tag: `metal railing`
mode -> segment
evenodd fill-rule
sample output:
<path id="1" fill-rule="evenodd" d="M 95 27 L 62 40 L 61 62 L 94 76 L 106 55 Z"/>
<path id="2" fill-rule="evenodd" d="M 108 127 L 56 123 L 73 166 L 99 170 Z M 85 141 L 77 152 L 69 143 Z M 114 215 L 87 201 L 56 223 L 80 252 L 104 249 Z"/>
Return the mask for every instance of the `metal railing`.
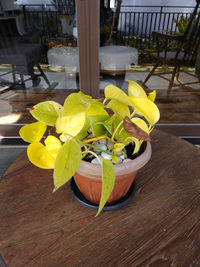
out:
<path id="1" fill-rule="evenodd" d="M 34 27 L 39 29 L 41 32 L 41 38 L 43 41 L 51 36 L 56 36 L 60 30 L 59 15 L 59 13 L 55 7 L 51 5 L 45 5 L 47 6 L 42 5 L 38 6 L 39 5 L 23 5 L 22 8 L 25 24 L 25 28 L 29 28 L 31 26 L 30 25 Z M 55 8 L 55 10 L 51 12 L 51 8 Z"/>
<path id="2" fill-rule="evenodd" d="M 61 22 L 59 17 L 61 14 L 74 15 L 75 13 L 75 1 L 63 0 L 58 2 L 60 3 L 55 3 L 55 5 L 51 4 L 46 4 L 40 5 L 34 4 L 18 5 L 21 10 L 23 14 L 25 24 L 25 28 L 29 28 L 31 26 L 30 25 L 37 28 L 41 31 L 41 39 L 45 42 L 46 39 L 53 37 L 61 36 L 62 34 Z"/>
<path id="3" fill-rule="evenodd" d="M 174 20 L 179 20 L 183 16 L 188 19 L 194 8 L 195 7 L 191 6 L 182 7 L 184 6 L 121 6 L 121 11 L 119 15 L 119 21 L 117 31 L 117 38 L 122 39 L 127 43 L 134 41 L 136 46 L 140 45 L 141 43 L 150 44 L 152 41 L 152 31 L 177 32 L 178 28 Z"/>
<path id="4" fill-rule="evenodd" d="M 173 20 L 178 19 L 182 16 L 188 18 L 192 12 L 194 8 L 193 6 L 139 6 L 123 5 L 120 12 L 118 26 L 115 30 L 115 35 L 117 42 L 123 42 L 128 45 L 134 45 L 135 47 L 139 47 L 143 44 L 147 44 L 151 45 L 152 41 L 152 31 L 156 31 L 177 32 L 177 25 Z M 43 40 L 61 35 L 62 30 L 60 21 L 59 16 L 64 9 L 65 14 L 70 14 L 75 15 L 75 2 L 67 0 L 63 0 L 64 2 L 58 6 L 59 5 L 22 5 L 21 8 L 22 9 L 26 25 L 32 25 L 38 27 L 42 32 L 42 36 Z M 67 5 L 66 3 L 72 3 L 71 5 Z"/>

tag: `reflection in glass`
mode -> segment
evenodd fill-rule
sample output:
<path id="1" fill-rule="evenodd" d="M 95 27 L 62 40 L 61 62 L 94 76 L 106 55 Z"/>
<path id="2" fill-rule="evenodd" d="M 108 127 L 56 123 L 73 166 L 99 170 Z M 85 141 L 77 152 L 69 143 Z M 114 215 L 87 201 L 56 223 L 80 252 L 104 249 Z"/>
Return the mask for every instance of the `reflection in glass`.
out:
<path id="1" fill-rule="evenodd" d="M 78 83 L 79 69 L 77 55 L 77 35 L 75 9 L 75 0 L 58 1 L 50 0 L 16 0 L 2 0 L 0 10 L 0 30 L 1 34 L 0 43 L 0 89 L 5 89 L 9 86 L 15 87 L 17 84 L 20 88 L 33 89 L 52 88 L 59 89 L 75 89 L 79 87 Z M 55 54 L 59 55 L 56 58 Z M 69 59 L 69 62 L 64 61 Z M 71 81 L 74 77 L 74 82 Z"/>
<path id="2" fill-rule="evenodd" d="M 120 0 L 115 2 L 117 6 L 113 7 L 113 1 L 107 1 L 110 3 L 106 3 L 106 1 L 101 1 L 100 32 L 100 41 L 99 58 L 101 69 L 100 68 L 101 76 L 100 85 L 100 89 L 102 89 L 108 84 L 113 84 L 123 89 L 126 79 L 127 73 L 133 72 L 134 67 L 138 64 L 138 48 L 128 46 L 123 40 L 119 38 L 118 26 L 120 25 L 120 12 L 122 1 Z"/>

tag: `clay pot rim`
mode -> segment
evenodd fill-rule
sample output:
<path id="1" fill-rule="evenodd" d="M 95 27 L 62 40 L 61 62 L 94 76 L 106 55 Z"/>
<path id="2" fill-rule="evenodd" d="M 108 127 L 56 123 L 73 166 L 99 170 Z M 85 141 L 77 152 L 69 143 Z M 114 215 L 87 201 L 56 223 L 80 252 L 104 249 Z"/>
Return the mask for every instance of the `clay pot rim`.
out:
<path id="1" fill-rule="evenodd" d="M 148 141 L 143 143 L 147 145 L 146 146 L 144 152 L 136 158 L 134 160 L 120 164 L 115 165 L 115 171 L 117 176 L 128 174 L 131 172 L 137 171 L 141 168 L 150 160 L 152 152 L 151 145 L 152 144 Z M 88 162 L 82 160 L 79 167 L 77 171 L 80 175 L 85 176 L 89 178 L 93 178 L 100 179 L 99 177 L 101 177 L 102 173 L 102 169 L 100 165 Z"/>

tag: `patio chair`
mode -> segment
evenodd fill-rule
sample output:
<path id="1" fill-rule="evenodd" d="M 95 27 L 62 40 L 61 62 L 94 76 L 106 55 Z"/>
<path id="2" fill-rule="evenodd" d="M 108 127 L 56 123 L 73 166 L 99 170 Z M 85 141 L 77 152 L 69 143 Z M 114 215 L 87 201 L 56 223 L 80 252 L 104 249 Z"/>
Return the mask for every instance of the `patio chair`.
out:
<path id="1" fill-rule="evenodd" d="M 156 61 L 156 63 L 151 71 L 146 78 L 142 83 L 144 86 L 152 75 L 156 75 L 170 82 L 167 91 L 167 98 L 170 94 L 173 86 L 187 86 L 196 83 L 200 83 L 200 78 L 191 73 L 183 71 L 190 75 L 196 77 L 199 81 L 193 81 L 184 83 L 179 79 L 180 67 L 183 66 L 192 66 L 194 67 L 198 51 L 200 47 L 200 14 L 199 9 L 200 0 L 196 0 L 197 3 L 191 16 L 185 31 L 183 35 L 168 34 L 157 32 L 152 32 L 153 37 L 156 39 L 157 53 L 151 53 L 151 55 Z M 169 65 L 173 66 L 172 71 L 163 73 L 164 72 L 155 72 L 158 67 L 163 65 Z M 173 52 L 169 52 L 168 49 L 169 45 L 172 40 L 177 41 L 178 45 L 177 51 Z M 160 44 L 164 39 L 165 45 L 165 51 L 160 51 Z M 166 74 L 171 74 L 171 79 L 164 76 L 162 76 Z"/>
<path id="2" fill-rule="evenodd" d="M 12 69 L 11 72 L 3 73 L 0 78 L 0 82 L 8 84 L 12 87 L 16 85 L 21 85 L 25 90 L 25 82 L 32 79 L 33 87 L 39 86 L 40 80 L 39 76 L 42 76 L 49 87 L 54 88 L 57 84 L 51 84 L 43 71 L 40 66 L 39 62 L 45 55 L 45 51 L 43 45 L 37 43 L 33 43 L 30 38 L 33 34 L 25 34 L 21 36 L 18 31 L 16 24 L 16 19 L 12 17 L 13 18 L 7 17 L 2 17 L 0 20 L 0 64 L 10 64 Z M 6 80 L 1 77 L 12 72 L 13 82 Z M 38 69 L 40 74 L 35 74 L 34 69 L 35 65 Z M 24 75 L 31 76 L 27 79 L 24 79 Z M 16 77 L 17 73 L 20 77 L 19 81 Z"/>

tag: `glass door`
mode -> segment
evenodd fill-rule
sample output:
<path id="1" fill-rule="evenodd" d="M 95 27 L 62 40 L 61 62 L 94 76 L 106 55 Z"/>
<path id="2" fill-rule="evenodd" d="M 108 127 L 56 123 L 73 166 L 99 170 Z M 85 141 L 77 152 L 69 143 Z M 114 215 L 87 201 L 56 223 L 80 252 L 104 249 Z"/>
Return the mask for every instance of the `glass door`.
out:
<path id="1" fill-rule="evenodd" d="M 63 104 L 66 96 L 72 92 L 79 90 L 79 58 L 76 13 L 76 4 L 75 0 L 44 0 L 38 1 L 10 0 L 2 0 L 0 8 L 0 127 L 1 141 L 5 139 L 4 137 L 19 137 L 18 131 L 21 125 L 34 121 L 33 117 L 29 114 L 29 109 L 39 102 L 47 100 L 52 100 Z"/>

